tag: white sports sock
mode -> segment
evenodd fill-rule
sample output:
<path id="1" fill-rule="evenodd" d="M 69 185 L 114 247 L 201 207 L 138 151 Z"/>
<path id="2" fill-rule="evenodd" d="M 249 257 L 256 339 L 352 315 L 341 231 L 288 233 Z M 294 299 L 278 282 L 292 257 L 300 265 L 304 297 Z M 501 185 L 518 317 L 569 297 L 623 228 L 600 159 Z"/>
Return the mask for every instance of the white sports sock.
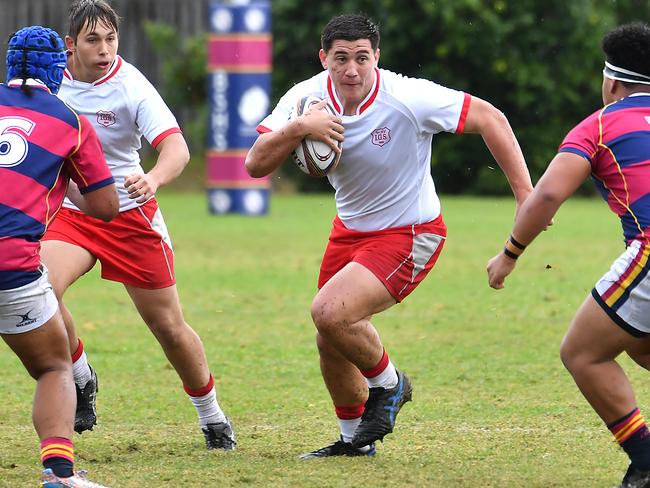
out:
<path id="1" fill-rule="evenodd" d="M 208 424 L 226 422 L 226 417 L 217 400 L 215 387 L 213 387 L 210 392 L 205 395 L 196 397 L 188 395 L 190 399 L 197 411 L 199 419 L 199 424 L 202 428 L 207 426 Z"/>
<path id="2" fill-rule="evenodd" d="M 84 351 L 78 359 L 73 364 L 73 375 L 75 383 L 82 389 L 91 379 L 91 373 L 90 368 L 87 361 L 87 357 L 85 351 Z"/>
<path id="3" fill-rule="evenodd" d="M 361 421 L 361 417 L 353 419 L 338 419 L 339 421 L 341 436 L 343 442 L 350 443 L 358 426 Z"/>
<path id="4" fill-rule="evenodd" d="M 371 378 L 367 378 L 369 388 L 374 388 L 379 387 L 387 389 L 393 388 L 397 385 L 398 381 L 397 373 L 392 361 L 389 361 L 386 367 L 380 374 L 376 376 Z"/>

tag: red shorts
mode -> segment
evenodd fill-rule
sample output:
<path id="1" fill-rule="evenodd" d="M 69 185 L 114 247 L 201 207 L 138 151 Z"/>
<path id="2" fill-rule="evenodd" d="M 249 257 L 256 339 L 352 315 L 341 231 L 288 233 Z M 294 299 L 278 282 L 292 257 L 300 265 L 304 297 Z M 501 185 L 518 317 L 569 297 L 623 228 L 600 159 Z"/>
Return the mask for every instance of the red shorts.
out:
<path id="1" fill-rule="evenodd" d="M 357 262 L 371 271 L 384 285 L 392 296 L 399 302 L 409 295 L 424 278 L 436 262 L 445 242 L 447 230 L 441 215 L 433 221 L 427 223 L 367 232 L 354 231 L 346 228 L 337 216 L 334 220 L 328 244 L 322 261 L 318 283 L 319 289 L 340 270 L 351 262 Z"/>
<path id="2" fill-rule="evenodd" d="M 102 278 L 146 289 L 156 289 L 165 288 L 175 284 L 174 259 L 168 232 L 156 200 L 152 198 L 142 206 L 122 212 L 109 223 L 86 215 L 79 211 L 62 208 L 48 228 L 42 240 L 55 240 L 69 243 L 84 248 L 100 261 L 102 269 L 101 274 Z"/>

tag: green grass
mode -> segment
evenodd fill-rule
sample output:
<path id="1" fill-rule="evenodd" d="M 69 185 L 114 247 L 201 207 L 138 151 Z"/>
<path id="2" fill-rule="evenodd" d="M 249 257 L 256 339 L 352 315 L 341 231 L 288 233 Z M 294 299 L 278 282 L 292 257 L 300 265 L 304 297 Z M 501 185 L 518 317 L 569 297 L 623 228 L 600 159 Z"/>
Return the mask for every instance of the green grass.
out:
<path id="1" fill-rule="evenodd" d="M 415 399 L 401 412 L 395 433 L 387 437 L 374 459 L 334 459 L 300 462 L 296 455 L 331 442 L 339 435 L 332 407 L 320 377 L 309 308 L 334 209 L 332 195 L 274 196 L 269 217 L 209 216 L 204 195 L 163 193 L 160 199 L 175 244 L 178 284 L 187 320 L 202 337 L 217 383 L 221 404 L 234 421 L 239 439 L 238 451 L 230 453 L 207 452 L 191 405 L 154 339 L 138 317 L 121 285 L 100 280 L 96 269 L 69 290 L 67 298 L 90 359 L 100 374 L 100 423 L 94 432 L 75 437 L 78 467 L 88 469 L 93 478 L 114 487 L 172 486 L 391 487 L 607 487 L 619 482 L 627 460 L 562 368 L 558 354 L 559 343 L 574 312 L 596 281 L 623 248 L 619 225 L 601 200 L 569 200 L 557 216 L 555 225 L 527 250 L 504 290 L 497 292 L 487 286 L 485 261 L 499 250 L 509 232 L 514 208 L 510 199 L 443 198 L 444 217 L 449 227 L 449 238 L 438 265 L 413 295 L 374 320 L 393 361 L 412 376 Z M 4 374 L 0 387 L 0 487 L 36 486 L 39 470 L 37 438 L 31 425 L 30 410 L 34 384 L 8 348 L 0 348 L 0 367 Z M 622 361 L 634 382 L 642 411 L 650 397 L 642 371 L 627 359 Z"/>

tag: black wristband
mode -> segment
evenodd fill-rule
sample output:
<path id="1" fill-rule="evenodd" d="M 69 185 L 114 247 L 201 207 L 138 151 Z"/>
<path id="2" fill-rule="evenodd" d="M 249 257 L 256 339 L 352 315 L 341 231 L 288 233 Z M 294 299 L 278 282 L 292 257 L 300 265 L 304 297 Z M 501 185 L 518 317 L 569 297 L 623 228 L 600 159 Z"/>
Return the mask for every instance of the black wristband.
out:
<path id="1" fill-rule="evenodd" d="M 506 256 L 514 260 L 517 260 L 519 256 L 519 255 L 516 254 L 510 251 L 505 247 L 504 246 L 503 252 Z"/>
<path id="2" fill-rule="evenodd" d="M 526 247 L 527 246 L 520 243 L 516 240 L 514 238 L 511 234 L 510 237 L 510 242 L 516 247 L 523 251 Z"/>

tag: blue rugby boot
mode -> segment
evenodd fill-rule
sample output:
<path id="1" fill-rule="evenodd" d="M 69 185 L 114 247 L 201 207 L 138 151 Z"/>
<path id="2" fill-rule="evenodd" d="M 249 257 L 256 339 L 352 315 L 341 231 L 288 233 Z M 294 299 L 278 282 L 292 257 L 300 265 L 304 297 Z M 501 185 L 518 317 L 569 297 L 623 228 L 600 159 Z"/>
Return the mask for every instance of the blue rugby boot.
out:
<path id="1" fill-rule="evenodd" d="M 392 432 L 395 424 L 396 417 L 402 406 L 412 398 L 412 389 L 410 379 L 403 373 L 397 370 L 398 382 L 395 387 L 389 389 L 378 387 L 369 389 L 369 395 L 361 421 L 355 432 L 351 443 L 353 447 L 359 447 L 371 444 L 378 440 L 383 440 L 384 436 Z"/>

